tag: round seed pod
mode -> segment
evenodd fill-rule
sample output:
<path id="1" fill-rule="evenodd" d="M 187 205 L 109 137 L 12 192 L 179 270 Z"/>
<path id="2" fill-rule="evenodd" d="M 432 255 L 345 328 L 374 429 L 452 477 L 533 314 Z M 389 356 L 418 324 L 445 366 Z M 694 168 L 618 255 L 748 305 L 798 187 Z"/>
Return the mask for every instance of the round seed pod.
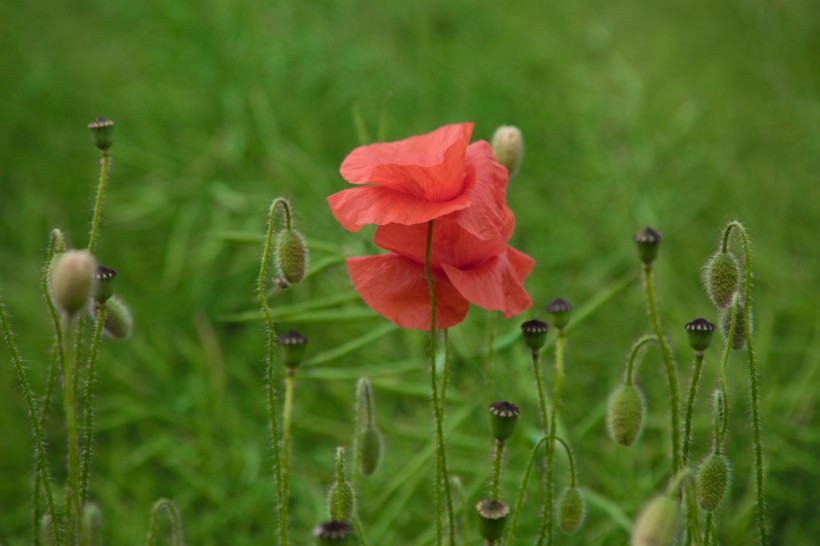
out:
<path id="1" fill-rule="evenodd" d="M 124 340 L 131 336 L 133 328 L 133 320 L 130 311 L 124 302 L 118 296 L 113 296 L 106 302 L 106 313 L 102 331 L 109 337 L 116 340 Z"/>
<path id="2" fill-rule="evenodd" d="M 505 401 L 497 401 L 489 405 L 490 421 L 491 432 L 494 438 L 499 441 L 504 441 L 510 437 L 514 432 L 520 411 L 519 407 L 512 403 Z"/>
<path id="3" fill-rule="evenodd" d="M 95 290 L 93 295 L 96 302 L 100 304 L 105 302 L 113 295 L 114 287 L 114 281 L 117 275 L 116 271 L 110 268 L 101 265 L 97 265 L 95 276 L 96 280 Z"/>
<path id="4" fill-rule="evenodd" d="M 729 484 L 731 471 L 729 463 L 725 456 L 721 454 L 711 453 L 703 462 L 699 467 L 696 479 L 696 488 L 698 503 L 705 511 L 710 512 L 717 510 L 725 499 Z"/>
<path id="5" fill-rule="evenodd" d="M 695 352 L 703 353 L 710 345 L 716 325 L 703 318 L 699 318 L 687 323 L 684 327 L 687 333 L 690 346 Z"/>
<path id="6" fill-rule="evenodd" d="M 657 258 L 659 251 L 659 247 L 662 240 L 662 235 L 651 227 L 647 227 L 633 234 L 633 240 L 635 241 L 640 260 L 646 265 L 653 263 Z"/>
<path id="7" fill-rule="evenodd" d="M 545 345 L 548 331 L 548 326 L 545 322 L 534 319 L 523 323 L 521 327 L 525 342 L 532 351 L 539 351 Z"/>
<path id="8" fill-rule="evenodd" d="M 303 362 L 306 351 L 308 340 L 305 336 L 294 330 L 292 330 L 279 337 L 279 342 L 281 346 L 284 365 L 290 370 L 297 368 Z"/>
<path id="9" fill-rule="evenodd" d="M 547 312 L 551 314 L 552 316 L 553 325 L 559 330 L 563 330 L 569 322 L 569 316 L 572 306 L 569 302 L 559 297 L 551 301 L 547 306 Z"/>
<path id="10" fill-rule="evenodd" d="M 366 476 L 370 476 L 374 474 L 378 467 L 382 457 L 383 447 L 383 441 L 380 432 L 375 428 L 367 428 L 362 431 L 361 438 L 361 451 L 360 455 L 361 469 L 362 474 Z"/>
<path id="11" fill-rule="evenodd" d="M 732 298 L 739 286 L 740 267 L 737 259 L 733 253 L 718 251 L 709 258 L 703 270 L 703 282 L 706 293 L 712 302 L 718 307 L 722 309 L 728 308 L 731 304 Z"/>
<path id="12" fill-rule="evenodd" d="M 580 490 L 576 487 L 567 487 L 564 491 L 559 501 L 559 524 L 563 532 L 567 534 L 574 534 L 581 526 L 585 517 L 585 504 L 583 496 Z"/>
<path id="13" fill-rule="evenodd" d="M 737 350 L 742 350 L 745 346 L 746 338 L 744 321 L 743 319 L 744 309 L 743 305 L 738 305 L 734 333 L 731 342 L 732 349 Z M 721 325 L 721 333 L 726 340 L 731 329 L 731 308 L 722 310 L 720 319 Z"/>
<path id="14" fill-rule="evenodd" d="M 612 439 L 623 446 L 631 446 L 639 435 L 642 429 L 645 400 L 643 393 L 637 386 L 633 385 L 622 384 L 614 390 L 609 399 L 607 415 L 607 428 Z"/>
<path id="15" fill-rule="evenodd" d="M 316 526 L 313 531 L 313 535 L 317 538 L 317 546 L 341 546 L 350 544 L 350 537 L 352 533 L 352 529 L 351 525 L 345 522 L 332 520 Z"/>
<path id="16" fill-rule="evenodd" d="M 96 282 L 96 264 L 93 257 L 87 250 L 69 250 L 56 257 L 49 271 L 49 286 L 52 300 L 57 308 L 67 315 L 72 316 L 83 309 L 94 291 Z"/>
<path id="17" fill-rule="evenodd" d="M 355 506 L 355 498 L 353 489 L 350 483 L 344 482 L 340 485 L 338 481 L 332 484 L 328 493 L 328 514 L 330 518 L 343 521 L 350 521 L 354 512 Z"/>
<path id="18" fill-rule="evenodd" d="M 93 121 L 88 126 L 92 133 L 92 138 L 95 145 L 100 151 L 107 152 L 113 144 L 113 134 L 114 122 L 102 117 L 98 117 Z"/>
<path id="19" fill-rule="evenodd" d="M 643 508 L 633 527 L 631 539 L 631 546 L 670 546 L 673 542 L 679 518 L 679 505 L 674 499 L 667 495 L 656 495 Z"/>
<path id="20" fill-rule="evenodd" d="M 286 229 L 281 232 L 277 240 L 276 249 L 276 260 L 277 268 L 282 278 L 290 285 L 295 285 L 300 283 L 304 278 L 307 270 L 308 256 L 307 246 L 303 237 L 297 230 L 291 229 Z"/>
<path id="21" fill-rule="evenodd" d="M 493 541 L 498 540 L 502 536 L 510 510 L 508 505 L 500 501 L 494 500 L 481 500 L 476 504 L 479 520 L 479 531 L 482 537 L 489 541 Z"/>
<path id="22" fill-rule="evenodd" d="M 492 138 L 492 149 L 497 161 L 502 165 L 508 169 L 510 179 L 516 175 L 522 161 L 524 153 L 524 147 L 523 138 L 520 130 L 514 126 L 500 126 L 495 132 Z"/>

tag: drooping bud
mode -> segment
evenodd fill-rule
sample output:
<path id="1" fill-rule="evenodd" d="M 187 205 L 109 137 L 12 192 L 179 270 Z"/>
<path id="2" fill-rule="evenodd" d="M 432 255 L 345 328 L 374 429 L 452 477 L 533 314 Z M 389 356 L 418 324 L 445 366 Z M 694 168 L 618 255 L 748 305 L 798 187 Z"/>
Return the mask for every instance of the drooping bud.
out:
<path id="1" fill-rule="evenodd" d="M 696 486 L 698 503 L 705 511 L 710 512 L 717 510 L 725 499 L 729 484 L 731 468 L 728 461 L 724 455 L 717 453 L 711 453 L 703 462 L 699 467 L 696 479 Z"/>
<path id="2" fill-rule="evenodd" d="M 504 441 L 512 435 L 515 429 L 520 411 L 519 407 L 512 403 L 505 401 L 497 401 L 489 405 L 490 419 L 490 426 L 493 437 L 499 441 Z"/>
<path id="3" fill-rule="evenodd" d="M 118 296 L 112 296 L 106 303 L 106 312 L 103 327 L 103 332 L 112 339 L 119 340 L 124 340 L 131 336 L 133 328 L 133 320 L 130 311 L 124 302 Z"/>
<path id="4" fill-rule="evenodd" d="M 107 152 L 113 144 L 113 134 L 114 122 L 102 117 L 98 117 L 92 122 L 88 126 L 92 133 L 92 138 L 95 146 L 103 152 Z"/>
<path id="5" fill-rule="evenodd" d="M 548 325 L 541 321 L 535 319 L 524 322 L 521 327 L 523 334 L 525 343 L 533 352 L 537 352 L 545 345 L 548 331 Z"/>
<path id="6" fill-rule="evenodd" d="M 476 508 L 479 520 L 479 531 L 482 537 L 489 541 L 495 541 L 501 538 L 506 524 L 506 520 L 509 514 L 509 506 L 501 501 L 493 500 L 482 500 L 477 503 Z"/>
<path id="7" fill-rule="evenodd" d="M 673 542 L 679 518 L 679 505 L 671 496 L 661 494 L 654 497 L 644 506 L 633 527 L 631 539 L 631 546 L 670 546 Z"/>
<path id="8" fill-rule="evenodd" d="M 322 546 L 342 546 L 350 543 L 349 537 L 353 534 L 351 525 L 345 522 L 332 520 L 316 526 L 313 531 L 313 535 L 317 538 L 317 545 Z"/>
<path id="9" fill-rule="evenodd" d="M 686 324 L 684 329 L 687 331 L 689 343 L 692 349 L 698 353 L 703 353 L 710 345 L 716 325 L 703 318 L 698 318 Z"/>
<path id="10" fill-rule="evenodd" d="M 662 235 L 651 227 L 647 227 L 633 234 L 633 239 L 636 244 L 640 260 L 646 265 L 652 264 L 657 258 L 660 244 L 662 240 Z"/>
<path id="11" fill-rule="evenodd" d="M 95 301 L 99 304 L 106 302 L 113 294 L 114 288 L 114 280 L 117 274 L 115 270 L 101 265 L 97 265 L 95 276 L 96 278 L 96 282 L 94 296 Z"/>
<path id="12" fill-rule="evenodd" d="M 282 356 L 284 364 L 288 370 L 294 370 L 300 366 L 304 359 L 308 342 L 307 338 L 295 330 L 292 330 L 279 337 L 279 342 L 282 348 Z"/>
<path id="13" fill-rule="evenodd" d="M 733 295 L 738 290 L 740 270 L 738 261 L 734 254 L 728 251 L 718 251 L 709 258 L 703 269 L 703 284 L 706 292 L 711 301 L 719 308 L 724 309 L 731 305 Z"/>
<path id="14" fill-rule="evenodd" d="M 745 347 L 746 337 L 744 319 L 744 306 L 739 304 L 737 308 L 734 332 L 731 340 L 730 340 L 732 349 L 737 350 L 741 350 Z M 732 315 L 731 308 L 722 310 L 720 319 L 721 325 L 721 331 L 724 339 L 728 339 L 729 334 L 731 330 Z"/>
<path id="15" fill-rule="evenodd" d="M 623 446 L 631 446 L 639 435 L 642 429 L 645 400 L 642 392 L 636 385 L 620 384 L 613 392 L 609 399 L 607 414 L 607 428 L 612 439 Z"/>
<path id="16" fill-rule="evenodd" d="M 295 285 L 300 283 L 304 278 L 307 270 L 308 256 L 308 251 L 306 243 L 301 234 L 296 229 L 284 229 L 279 235 L 276 246 L 276 260 L 277 268 L 281 277 L 290 285 Z"/>
<path id="17" fill-rule="evenodd" d="M 377 469 L 382 458 L 383 448 L 383 442 L 381 433 L 376 428 L 368 428 L 362 431 L 361 440 L 361 470 L 363 475 L 370 476 L 374 474 Z"/>
<path id="18" fill-rule="evenodd" d="M 495 132 L 492 138 L 492 149 L 497 161 L 502 165 L 508 169 L 510 179 L 516 175 L 522 161 L 524 153 L 524 147 L 523 138 L 520 130 L 514 126 L 500 126 Z"/>
<path id="19" fill-rule="evenodd" d="M 559 524 L 563 532 L 567 534 L 573 534 L 579 529 L 583 522 L 585 515 L 585 503 L 581 491 L 576 487 L 567 487 L 564 491 L 559 501 Z"/>
<path id="20" fill-rule="evenodd" d="M 559 297 L 555 299 L 547 305 L 547 312 L 551 314 L 553 318 L 553 325 L 559 330 L 563 330 L 567 325 L 569 321 L 569 314 L 572 307 L 569 302 Z"/>
<path id="21" fill-rule="evenodd" d="M 358 454 L 360 462 L 359 467 L 363 475 L 369 476 L 375 473 L 383 456 L 383 438 L 377 427 L 375 409 L 375 402 L 371 385 L 369 378 L 360 378 L 357 384 L 357 414 Z"/>
<path id="22" fill-rule="evenodd" d="M 57 256 L 50 271 L 49 284 L 52 299 L 56 307 L 66 314 L 72 316 L 85 307 L 94 289 L 96 281 L 95 275 L 96 269 L 96 264 L 93 257 L 87 250 L 69 250 Z"/>

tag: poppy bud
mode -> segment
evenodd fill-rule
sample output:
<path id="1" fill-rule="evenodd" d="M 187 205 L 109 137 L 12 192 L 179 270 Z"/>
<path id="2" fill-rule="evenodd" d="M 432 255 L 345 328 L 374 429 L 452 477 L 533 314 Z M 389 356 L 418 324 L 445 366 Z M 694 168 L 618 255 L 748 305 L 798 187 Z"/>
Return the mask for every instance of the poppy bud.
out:
<path id="1" fill-rule="evenodd" d="M 667 495 L 657 495 L 644 506 L 633 527 L 631 539 L 631 546 L 670 546 L 673 542 L 679 518 L 679 505 L 673 498 Z"/>
<path id="2" fill-rule="evenodd" d="M 612 439 L 623 446 L 631 446 L 640 433 L 642 426 L 642 419 L 644 411 L 645 401 L 643 394 L 636 385 L 621 384 L 613 392 L 609 399 L 607 415 L 607 428 Z"/>
<path id="3" fill-rule="evenodd" d="M 366 476 L 370 476 L 375 473 L 382 458 L 383 446 L 382 436 L 378 430 L 374 428 L 367 428 L 362 431 L 361 440 L 361 450 L 360 457 L 362 474 Z"/>
<path id="4" fill-rule="evenodd" d="M 282 347 L 282 354 L 284 365 L 290 370 L 294 370 L 301 365 L 304 359 L 308 339 L 297 331 L 291 330 L 279 338 L 279 342 Z"/>
<path id="5" fill-rule="evenodd" d="M 93 292 L 96 281 L 95 275 L 96 265 L 93 257 L 87 250 L 70 250 L 61 254 L 56 258 L 50 271 L 49 282 L 52 299 L 56 307 L 71 317 L 84 307 Z"/>
<path id="6" fill-rule="evenodd" d="M 115 270 L 109 268 L 101 265 L 97 265 L 95 277 L 96 277 L 96 283 L 94 293 L 94 299 L 99 304 L 105 303 L 113 294 L 114 284 L 114 280 L 117 274 Z"/>
<path id="7" fill-rule="evenodd" d="M 279 235 L 276 246 L 276 256 L 277 268 L 282 278 L 290 285 L 295 285 L 300 283 L 304 278 L 307 270 L 308 252 L 305 241 L 301 234 L 296 230 L 292 229 L 285 229 Z"/>
<path id="8" fill-rule="evenodd" d="M 482 500 L 477 503 L 476 508 L 479 518 L 479 531 L 482 537 L 489 541 L 495 541 L 501 538 L 506 524 L 506 520 L 510 510 L 508 505 L 500 501 L 494 500 Z"/>
<path id="9" fill-rule="evenodd" d="M 114 122 L 102 117 L 98 117 L 93 121 L 88 126 L 92 133 L 92 138 L 94 143 L 97 148 L 104 152 L 108 151 L 112 145 L 113 141 L 113 132 Z"/>
<path id="10" fill-rule="evenodd" d="M 662 240 L 662 235 L 650 227 L 646 227 L 633 235 L 633 240 L 635 241 L 638 251 L 640 260 L 646 265 L 652 264 L 657 258 L 660 244 Z"/>
<path id="11" fill-rule="evenodd" d="M 685 324 L 685 330 L 687 331 L 689 343 L 693 350 L 699 353 L 703 353 L 710 345 L 716 325 L 702 318 L 700 318 Z"/>
<path id="12" fill-rule="evenodd" d="M 728 308 L 731 304 L 733 295 L 738 289 L 740 272 L 737 258 L 730 252 L 718 251 L 709 258 L 703 270 L 703 282 L 706 293 L 712 302 L 719 308 Z"/>
<path id="13" fill-rule="evenodd" d="M 547 308 L 547 312 L 551 314 L 553 318 L 553 325 L 560 330 L 563 330 L 567 325 L 569 321 L 569 313 L 572 307 L 569 302 L 561 298 L 557 298 L 548 304 Z"/>
<path id="14" fill-rule="evenodd" d="M 489 405 L 491 431 L 494 438 L 499 441 L 504 441 L 513 434 L 520 412 L 519 407 L 509 402 L 503 401 L 498 401 Z"/>
<path id="15" fill-rule="evenodd" d="M 314 528 L 313 534 L 317 539 L 318 546 L 343 546 L 350 543 L 349 538 L 352 532 L 352 527 L 347 523 L 335 520 L 331 520 L 320 525 Z"/>
<path id="16" fill-rule="evenodd" d="M 704 461 L 699 468 L 696 479 L 696 486 L 698 503 L 705 511 L 710 512 L 717 510 L 725 498 L 729 483 L 730 475 L 730 466 L 726 457 L 721 454 L 715 453 L 711 453 Z"/>
<path id="17" fill-rule="evenodd" d="M 104 333 L 115 340 L 124 340 L 131 336 L 133 325 L 133 320 L 130 311 L 124 302 L 118 296 L 113 296 L 106 302 L 106 312 L 103 327 Z"/>
<path id="18" fill-rule="evenodd" d="M 522 324 L 521 328 L 523 333 L 525 342 L 530 349 L 534 352 L 539 351 L 545 345 L 547 336 L 548 326 L 546 323 L 538 320 L 531 320 Z"/>
<path id="19" fill-rule="evenodd" d="M 585 515 L 585 503 L 581 491 L 576 487 L 567 487 L 559 500 L 559 524 L 562 530 L 567 534 L 573 534 L 578 530 L 583 522 Z"/>
<path id="20" fill-rule="evenodd" d="M 330 517 L 342 521 L 351 521 L 355 503 L 353 489 L 350 483 L 346 482 L 340 483 L 335 481 L 331 486 L 328 493 L 328 509 Z"/>
<path id="21" fill-rule="evenodd" d="M 495 132 L 492 138 L 492 149 L 497 161 L 508 169 L 510 179 L 516 174 L 520 166 L 524 152 L 524 145 L 521 132 L 517 127 L 511 126 L 500 126 Z"/>
<path id="22" fill-rule="evenodd" d="M 745 346 L 745 328 L 743 315 L 744 311 L 744 306 L 739 304 L 737 308 L 734 332 L 731 342 L 732 349 L 737 350 L 742 350 Z M 721 319 L 721 329 L 724 339 L 727 339 L 731 329 L 731 308 L 722 310 Z"/>

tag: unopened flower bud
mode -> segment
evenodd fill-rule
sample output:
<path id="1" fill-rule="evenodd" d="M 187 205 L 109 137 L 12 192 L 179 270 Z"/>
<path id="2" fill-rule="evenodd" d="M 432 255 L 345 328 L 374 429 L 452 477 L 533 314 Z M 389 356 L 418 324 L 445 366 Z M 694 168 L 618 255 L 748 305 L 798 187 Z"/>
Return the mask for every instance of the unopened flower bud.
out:
<path id="1" fill-rule="evenodd" d="M 728 460 L 722 454 L 711 453 L 704 461 L 699 468 L 696 479 L 696 487 L 698 503 L 704 511 L 711 512 L 717 510 L 725 499 L 730 479 L 730 466 Z"/>
<path id="2" fill-rule="evenodd" d="M 476 508 L 479 518 L 479 531 L 482 537 L 489 541 L 495 541 L 501 538 L 506 524 L 506 520 L 509 514 L 509 506 L 501 501 L 493 500 L 482 500 L 477 503 Z"/>
<path id="3" fill-rule="evenodd" d="M 106 303 L 106 312 L 103 327 L 103 332 L 112 339 L 119 340 L 124 340 L 131 336 L 133 328 L 133 320 L 130 312 L 126 304 L 118 296 L 112 296 Z"/>
<path id="4" fill-rule="evenodd" d="M 613 392 L 609 399 L 607 414 L 607 428 L 612 439 L 623 446 L 631 446 L 639 435 L 642 428 L 645 399 L 640 389 L 636 385 L 621 384 Z"/>
<path id="5" fill-rule="evenodd" d="M 367 428 L 362 431 L 361 440 L 361 451 L 360 455 L 361 471 L 364 476 L 370 476 L 374 474 L 377 469 L 382 458 L 383 448 L 383 442 L 381 434 L 376 428 Z"/>
<path id="6" fill-rule="evenodd" d="M 522 330 L 525 342 L 530 349 L 534 352 L 539 351 L 545 345 L 548 331 L 548 325 L 542 321 L 536 320 L 531 320 L 522 324 L 521 328 Z"/>
<path id="7" fill-rule="evenodd" d="M 295 285 L 300 283 L 304 278 L 307 270 L 308 254 L 307 244 L 301 234 L 296 229 L 285 229 L 279 235 L 276 246 L 276 258 L 277 268 L 282 278 L 290 285 Z"/>
<path id="8" fill-rule="evenodd" d="M 51 268 L 49 281 L 52 299 L 56 307 L 66 314 L 72 316 L 82 309 L 86 304 L 94 290 L 96 266 L 93 256 L 86 250 L 69 250 L 59 255 Z"/>
<path id="9" fill-rule="evenodd" d="M 345 522 L 335 520 L 331 520 L 320 525 L 314 528 L 313 534 L 317 539 L 318 546 L 342 546 L 350 543 L 349 537 L 353 534 L 351 525 Z"/>
<path id="10" fill-rule="evenodd" d="M 737 291 L 739 285 L 740 267 L 737 259 L 733 253 L 729 252 L 718 251 L 709 258 L 703 270 L 703 284 L 706 292 L 711 301 L 719 308 L 724 309 L 730 307 L 734 293 Z"/>
<path id="11" fill-rule="evenodd" d="M 563 493 L 559 501 L 559 524 L 563 532 L 567 534 L 573 534 L 579 529 L 583 522 L 585 515 L 585 503 L 581 491 L 576 487 L 567 487 Z"/>
<path id="12" fill-rule="evenodd" d="M 289 370 L 295 370 L 303 362 L 307 347 L 308 339 L 298 332 L 292 330 L 279 337 L 279 342 L 282 347 L 282 356 L 284 364 Z"/>
<path id="13" fill-rule="evenodd" d="M 97 148 L 104 152 L 108 151 L 112 145 L 113 141 L 113 134 L 114 122 L 102 117 L 98 117 L 93 121 L 88 126 L 91 131 L 94 144 Z"/>
<path id="14" fill-rule="evenodd" d="M 563 330 L 567 325 L 569 321 L 569 314 L 572 307 L 569 302 L 561 298 L 556 298 L 546 306 L 547 312 L 551 314 L 553 318 L 553 325 L 559 330 Z"/>
<path id="15" fill-rule="evenodd" d="M 492 138 L 492 149 L 497 161 L 508 169 L 510 179 L 517 173 L 523 158 L 524 152 L 524 147 L 523 138 L 521 132 L 517 127 L 511 126 L 500 126 L 495 132 Z"/>
<path id="16" fill-rule="evenodd" d="M 649 227 L 647 227 L 632 235 L 637 247 L 640 260 L 646 265 L 652 264 L 657 258 L 660 244 L 662 240 L 662 234 Z"/>
<path id="17" fill-rule="evenodd" d="M 644 506 L 633 527 L 631 539 L 631 546 L 669 546 L 673 543 L 679 517 L 679 505 L 673 498 L 667 495 L 662 494 L 654 497 Z"/>
<path id="18" fill-rule="evenodd" d="M 114 280 L 117 274 L 115 270 L 101 265 L 97 265 L 95 277 L 96 277 L 96 283 L 94 293 L 94 299 L 99 304 L 106 302 L 113 294 L 114 288 Z"/>
<path id="19" fill-rule="evenodd" d="M 337 480 L 331 486 L 328 493 L 328 506 L 329 516 L 334 519 L 342 521 L 351 521 L 355 506 L 354 493 L 352 486 L 346 481 L 340 484 Z"/>
<path id="20" fill-rule="evenodd" d="M 687 331 L 689 343 L 692 349 L 699 353 L 703 353 L 710 345 L 716 325 L 703 318 L 698 318 L 686 324 L 684 329 Z"/>
<path id="21" fill-rule="evenodd" d="M 494 438 L 499 441 L 504 441 L 512 435 L 515 429 L 520 411 L 519 407 L 512 403 L 505 401 L 498 401 L 489 405 L 491 431 Z"/>

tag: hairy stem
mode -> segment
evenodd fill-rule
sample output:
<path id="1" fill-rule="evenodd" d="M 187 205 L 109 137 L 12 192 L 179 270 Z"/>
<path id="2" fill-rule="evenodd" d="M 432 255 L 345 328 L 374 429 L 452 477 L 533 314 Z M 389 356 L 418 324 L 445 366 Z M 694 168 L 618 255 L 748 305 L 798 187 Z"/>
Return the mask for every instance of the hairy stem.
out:
<path id="1" fill-rule="evenodd" d="M 98 306 L 95 329 L 89 352 L 84 398 L 85 404 L 84 410 L 83 453 L 81 472 L 80 501 L 84 505 L 88 498 L 89 480 L 89 472 L 92 452 L 93 432 L 93 410 L 94 388 L 96 373 L 96 366 L 100 341 L 107 310 L 104 303 Z"/>

